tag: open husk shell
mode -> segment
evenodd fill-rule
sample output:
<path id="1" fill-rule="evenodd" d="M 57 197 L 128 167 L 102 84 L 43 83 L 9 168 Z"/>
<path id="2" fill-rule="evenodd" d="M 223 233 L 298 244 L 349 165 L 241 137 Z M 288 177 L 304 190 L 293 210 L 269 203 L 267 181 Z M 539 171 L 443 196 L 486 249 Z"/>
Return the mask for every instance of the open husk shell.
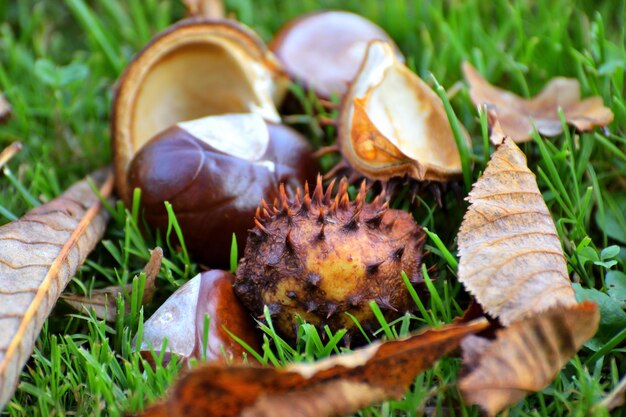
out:
<path id="1" fill-rule="evenodd" d="M 394 177 L 407 177 L 420 181 L 432 181 L 445 182 L 458 178 L 462 173 L 461 161 L 451 127 L 441 101 L 432 89 L 398 60 L 392 46 L 382 41 L 371 41 L 366 56 L 342 103 L 338 126 L 338 146 L 347 164 L 364 176 L 374 180 L 387 181 Z M 465 139 L 469 144 L 469 137 L 465 134 Z"/>
<path id="2" fill-rule="evenodd" d="M 275 106 L 283 97 L 288 80 L 272 54 L 251 30 L 231 20 L 190 19 L 181 22 L 154 37 L 134 59 L 120 78 L 116 95 L 113 103 L 112 138 L 117 189 L 120 195 L 128 202 L 131 190 L 127 190 L 126 173 L 131 160 L 136 151 L 153 136 L 179 122 L 217 114 L 255 112 L 270 122 L 280 122 L 280 117 Z"/>

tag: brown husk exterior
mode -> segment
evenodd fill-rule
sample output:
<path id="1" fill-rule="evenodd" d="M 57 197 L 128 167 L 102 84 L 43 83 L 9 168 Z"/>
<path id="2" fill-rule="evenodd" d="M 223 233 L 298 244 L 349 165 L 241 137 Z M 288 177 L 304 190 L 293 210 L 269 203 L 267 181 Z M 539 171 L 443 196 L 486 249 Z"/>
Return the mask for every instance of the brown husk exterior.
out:
<path id="1" fill-rule="evenodd" d="M 317 186 L 311 197 L 306 186 L 304 196 L 290 203 L 283 193 L 272 208 L 263 203 L 257 212 L 256 225 L 249 233 L 245 254 L 238 269 L 235 291 L 245 305 L 257 316 L 262 316 L 264 304 L 268 306 L 275 326 L 287 337 L 293 337 L 298 316 L 320 328 L 327 324 L 333 332 L 346 327 L 352 336 L 359 331 L 345 311 L 355 316 L 366 331 L 379 327 L 369 305 L 369 301 L 375 301 L 388 319 L 393 319 L 411 309 L 413 303 L 401 275 L 403 270 L 413 284 L 423 282 L 421 271 L 422 250 L 425 234 L 407 212 L 389 209 L 380 197 L 370 204 L 365 202 L 365 182 L 354 202 L 349 201 L 347 180 L 342 180 L 337 193 L 332 196 L 332 183 L 324 195 L 319 177 Z"/>

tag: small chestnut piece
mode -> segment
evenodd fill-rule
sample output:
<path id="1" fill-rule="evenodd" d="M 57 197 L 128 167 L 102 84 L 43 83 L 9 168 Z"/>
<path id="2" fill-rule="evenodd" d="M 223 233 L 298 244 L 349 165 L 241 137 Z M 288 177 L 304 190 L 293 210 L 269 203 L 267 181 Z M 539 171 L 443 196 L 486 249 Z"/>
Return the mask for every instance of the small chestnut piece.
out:
<path id="1" fill-rule="evenodd" d="M 347 86 L 357 72 L 363 60 L 368 42 L 372 40 L 382 40 L 392 44 L 400 60 L 404 59 L 388 34 L 378 26 L 365 18 L 350 12 L 340 11 L 325 11 L 305 15 L 288 22 L 273 39 L 270 48 L 289 75 L 307 88 L 313 89 L 320 98 L 328 99 L 334 94 L 343 94 L 347 90 Z"/>
<path id="2" fill-rule="evenodd" d="M 141 203 L 147 220 L 154 227 L 166 231 L 168 219 L 164 201 L 171 203 L 184 235 L 185 244 L 196 260 L 212 267 L 225 267 L 229 264 L 232 233 L 236 234 L 241 255 L 245 244 L 248 229 L 254 226 L 254 214 L 262 198 L 271 202 L 279 195 L 279 184 L 284 183 L 288 191 L 294 191 L 306 180 L 313 180 L 318 170 L 316 162 L 311 155 L 311 147 L 301 135 L 287 126 L 265 121 L 256 113 L 211 116 L 188 122 L 181 122 L 159 134 L 138 151 L 130 165 L 127 180 L 129 187 L 142 189 Z"/>
<path id="3" fill-rule="evenodd" d="M 258 352 L 260 347 L 259 336 L 253 319 L 241 304 L 235 295 L 232 287 L 235 277 L 226 271 L 211 270 L 199 274 L 177 290 L 165 302 L 145 323 L 141 350 L 145 357 L 151 348 L 157 350 L 161 348 L 166 338 L 168 342 L 167 353 L 186 358 L 194 357 L 198 359 L 240 361 L 246 356 L 251 359 L 244 348 L 227 333 L 229 332 L 241 339 Z M 209 318 L 208 340 L 204 340 L 206 317 Z"/>

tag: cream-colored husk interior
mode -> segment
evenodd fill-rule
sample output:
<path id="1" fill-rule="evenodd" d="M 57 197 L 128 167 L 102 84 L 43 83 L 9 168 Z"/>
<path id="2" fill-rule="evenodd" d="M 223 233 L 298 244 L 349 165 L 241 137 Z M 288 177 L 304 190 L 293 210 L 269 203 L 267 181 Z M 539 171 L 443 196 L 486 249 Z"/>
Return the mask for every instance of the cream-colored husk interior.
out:
<path id="1" fill-rule="evenodd" d="M 231 114 L 211 116 L 184 122 L 179 122 L 177 126 L 189 132 L 192 136 L 225 153 L 251 162 L 258 162 L 266 152 L 269 145 L 269 131 L 265 122 L 260 115 L 253 113 L 240 113 L 238 114 Z"/>
<path id="2" fill-rule="evenodd" d="M 370 120 L 379 131 L 404 154 L 424 165 L 441 168 L 446 171 L 461 169 L 460 158 L 443 108 L 437 109 L 441 104 L 439 99 L 425 83 L 395 58 L 394 52 L 389 44 L 382 42 L 371 42 L 367 57 L 356 79 L 352 90 L 354 97 L 366 99 L 365 110 Z"/>
<path id="3" fill-rule="evenodd" d="M 208 42 L 196 42 L 179 46 L 161 56 L 147 72 L 135 97 L 135 104 L 132 108 L 131 134 L 135 151 L 157 133 L 179 122 L 217 114 L 255 112 L 267 120 L 279 122 L 280 118 L 272 100 L 273 86 L 271 73 L 259 62 L 254 60 L 238 47 L 224 40 L 217 38 Z"/>

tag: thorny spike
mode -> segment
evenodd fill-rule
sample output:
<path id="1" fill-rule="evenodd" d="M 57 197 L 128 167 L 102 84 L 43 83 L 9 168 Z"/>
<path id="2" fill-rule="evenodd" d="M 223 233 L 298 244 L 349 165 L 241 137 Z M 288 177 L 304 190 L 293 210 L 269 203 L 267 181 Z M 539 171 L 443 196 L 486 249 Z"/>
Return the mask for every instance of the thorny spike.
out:
<path id="1" fill-rule="evenodd" d="M 349 221 L 344 226 L 345 229 L 350 230 L 354 230 L 358 229 L 359 225 L 360 216 L 362 211 L 358 208 L 357 210 Z"/>
<path id="2" fill-rule="evenodd" d="M 380 297 L 376 300 L 380 307 L 387 310 L 397 311 L 397 310 L 392 304 L 390 301 L 388 296 L 383 296 L 385 297 Z"/>
<path id="3" fill-rule="evenodd" d="M 399 260 L 402 258 L 405 248 L 406 247 L 402 246 L 395 250 L 394 251 L 392 255 L 393 259 L 398 260 Z"/>
<path id="4" fill-rule="evenodd" d="M 260 206 L 256 208 L 255 217 L 255 218 L 259 220 L 263 220 L 263 219 Z"/>
<path id="5" fill-rule="evenodd" d="M 327 307 L 328 312 L 326 318 L 328 319 L 333 315 L 335 314 L 339 306 L 338 305 L 338 304 L 333 303 L 329 303 L 328 302 Z"/>
<path id="6" fill-rule="evenodd" d="M 329 211 L 329 215 L 333 215 L 336 214 L 339 205 L 338 194 L 333 201 L 332 205 L 330 207 Z"/>
<path id="7" fill-rule="evenodd" d="M 323 195 L 323 190 L 322 179 L 321 175 L 318 175 L 317 180 L 316 186 L 313 192 L 313 200 L 319 205 L 323 204 L 322 203 Z"/>
<path id="8" fill-rule="evenodd" d="M 270 209 L 265 200 L 264 199 L 263 197 L 261 200 L 261 205 L 265 211 L 269 212 L 270 210 Z"/>
<path id="9" fill-rule="evenodd" d="M 374 216 L 367 220 L 366 221 L 367 225 L 374 228 L 378 228 L 380 225 L 382 221 L 384 215 L 386 211 L 385 209 L 380 209 Z"/>
<path id="10" fill-rule="evenodd" d="M 306 196 L 306 195 L 310 195 L 309 188 L 309 186 L 308 181 L 305 181 L 304 190 L 303 194 Z"/>
<path id="11" fill-rule="evenodd" d="M 297 188 L 295 197 L 294 198 L 294 206 L 299 206 L 301 203 L 301 193 L 300 188 Z"/>
<path id="12" fill-rule="evenodd" d="M 327 188 L 324 198 L 324 203 L 326 204 L 330 204 L 332 196 L 332 191 L 336 182 L 336 180 L 337 179 L 333 178 Z"/>
<path id="13" fill-rule="evenodd" d="M 262 232 L 267 235 L 269 235 L 269 231 L 260 223 L 258 219 L 255 218 L 254 220 L 255 224 L 256 227 Z"/>
<path id="14" fill-rule="evenodd" d="M 363 206 L 365 202 L 367 192 L 366 187 L 366 180 L 362 180 L 359 190 L 359 191 L 355 200 L 357 203 L 357 208 L 362 209 Z"/>
<path id="15" fill-rule="evenodd" d="M 309 273 L 306 278 L 306 283 L 312 286 L 317 287 L 320 285 L 321 279 L 320 275 L 315 273 Z"/>
<path id="16" fill-rule="evenodd" d="M 324 211 L 323 206 L 320 205 L 319 209 L 318 222 L 319 223 L 324 224 L 326 220 L 326 219 Z"/>
<path id="17" fill-rule="evenodd" d="M 284 183 L 280 183 L 279 187 L 279 191 L 280 205 L 281 203 L 280 209 L 284 211 L 288 208 L 289 204 L 288 203 L 288 199 L 285 188 Z"/>
<path id="18" fill-rule="evenodd" d="M 292 233 L 292 229 L 289 229 L 286 235 L 285 240 L 285 246 L 286 250 L 292 253 L 295 251 L 294 241 L 293 240 Z"/>
<path id="19" fill-rule="evenodd" d="M 315 301 L 311 300 L 307 300 L 305 303 L 305 308 L 307 313 L 310 313 L 316 310 L 319 306 Z"/>
<path id="20" fill-rule="evenodd" d="M 274 214 L 278 214 L 280 212 L 278 208 L 278 200 L 279 199 L 275 198 L 273 203 L 272 212 L 273 210 Z"/>
<path id="21" fill-rule="evenodd" d="M 342 198 L 343 198 L 344 195 L 347 195 L 348 185 L 348 181 L 346 177 L 344 177 L 340 180 L 338 192 L 337 193 L 337 197 Z"/>
<path id="22" fill-rule="evenodd" d="M 320 240 L 324 240 L 325 238 L 325 224 L 322 224 L 320 231 L 317 237 L 319 241 Z"/>
<path id="23" fill-rule="evenodd" d="M 262 212 L 264 217 L 267 218 L 271 217 L 270 216 L 269 212 L 264 208 L 263 208 Z"/>
<path id="24" fill-rule="evenodd" d="M 432 193 L 438 206 L 438 207 L 442 207 L 442 191 L 440 187 L 436 186 L 431 186 L 433 187 L 430 187 Z"/>
<path id="25" fill-rule="evenodd" d="M 349 207 L 349 197 L 347 193 L 343 195 L 338 206 L 344 209 L 348 209 Z"/>
<path id="26" fill-rule="evenodd" d="M 377 272 L 380 266 L 384 261 L 385 260 L 377 262 L 367 265 L 366 268 L 366 272 L 368 275 L 373 274 Z"/>

